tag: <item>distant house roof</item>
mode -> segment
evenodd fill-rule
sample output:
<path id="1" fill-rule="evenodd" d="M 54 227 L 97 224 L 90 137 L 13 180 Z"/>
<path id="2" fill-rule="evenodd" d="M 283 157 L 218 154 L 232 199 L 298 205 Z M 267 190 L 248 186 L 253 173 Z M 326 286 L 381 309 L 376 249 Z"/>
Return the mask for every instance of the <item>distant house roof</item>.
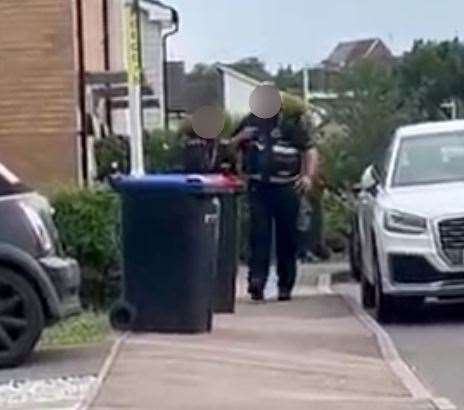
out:
<path id="1" fill-rule="evenodd" d="M 215 64 L 216 72 L 202 78 L 190 79 L 185 71 L 185 62 L 168 62 L 167 67 L 167 81 L 168 87 L 167 104 L 169 112 L 185 113 L 191 113 L 202 106 L 209 105 L 218 105 L 222 107 L 224 100 L 222 78 L 222 74 L 227 74 L 253 86 L 258 86 L 263 82 L 239 71 L 225 64 Z"/>
<path id="2" fill-rule="evenodd" d="M 323 66 L 330 69 L 331 68 L 337 69 L 346 67 L 356 63 L 364 59 L 379 57 L 383 59 L 390 59 L 393 61 L 394 57 L 389 49 L 381 39 L 375 38 L 367 39 L 339 43 L 326 60 L 323 61 Z M 381 49 L 382 56 L 377 55 L 379 49 Z"/>
<path id="3" fill-rule="evenodd" d="M 216 68 L 219 72 L 227 74 L 249 84 L 253 86 L 258 86 L 262 84 L 264 80 L 259 80 L 255 78 L 241 72 L 234 68 L 229 65 L 223 64 L 216 64 Z"/>
<path id="4" fill-rule="evenodd" d="M 217 63 L 216 67 L 219 71 L 233 76 L 243 81 L 251 84 L 256 86 L 268 81 L 272 81 L 272 77 L 266 74 L 257 72 L 251 75 L 245 71 L 245 69 L 241 70 L 241 69 L 232 64 L 227 64 Z"/>
<path id="5" fill-rule="evenodd" d="M 185 62 L 168 62 L 167 67 L 167 79 L 168 89 L 167 104 L 169 112 L 186 113 L 191 113 L 197 109 L 205 105 L 218 105 L 223 108 L 224 100 L 223 75 L 228 75 L 237 79 L 254 87 L 262 85 L 266 80 L 257 79 L 246 74 L 228 65 L 219 63 L 215 65 L 216 70 L 216 74 L 211 74 L 202 78 L 190 79 L 185 72 Z M 283 95 L 295 98 L 300 98 L 290 93 L 282 92 Z"/>

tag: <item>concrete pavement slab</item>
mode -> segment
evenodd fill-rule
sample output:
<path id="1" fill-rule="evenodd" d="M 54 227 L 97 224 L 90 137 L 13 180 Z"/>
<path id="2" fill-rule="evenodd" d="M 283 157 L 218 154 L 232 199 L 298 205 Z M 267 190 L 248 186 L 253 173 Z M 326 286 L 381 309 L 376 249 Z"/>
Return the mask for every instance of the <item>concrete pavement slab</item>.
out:
<path id="1" fill-rule="evenodd" d="M 209 410 L 280 409 L 290 410 L 309 409 L 323 410 L 327 409 L 426 410 L 434 408 L 429 404 L 412 399 L 404 386 L 400 383 L 382 358 L 374 336 L 357 320 L 341 298 L 334 295 L 318 295 L 315 291 L 305 294 L 300 289 L 299 296 L 289 303 L 270 302 L 263 304 L 253 304 L 243 301 L 239 303 L 236 315 L 216 316 L 213 334 L 192 336 L 145 334 L 130 335 L 123 344 L 96 399 L 92 408 L 101 410 L 112 409 Z"/>

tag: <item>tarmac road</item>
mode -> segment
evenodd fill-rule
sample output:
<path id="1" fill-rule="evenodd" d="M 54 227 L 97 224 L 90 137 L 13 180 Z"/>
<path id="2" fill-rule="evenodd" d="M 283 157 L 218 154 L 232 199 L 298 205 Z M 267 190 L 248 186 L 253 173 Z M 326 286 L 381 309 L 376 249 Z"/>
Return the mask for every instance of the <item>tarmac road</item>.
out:
<path id="1" fill-rule="evenodd" d="M 0 370 L 0 384 L 6 383 L 12 380 L 33 380 L 50 379 L 69 376 L 80 376 L 97 374 L 110 347 L 110 342 L 109 342 L 75 348 L 75 347 L 40 350 L 34 352 L 31 358 L 23 365 L 17 368 Z"/>
<path id="2" fill-rule="evenodd" d="M 458 409 L 464 410 L 464 304 L 440 305 L 429 303 L 420 311 L 403 314 L 391 325 L 383 326 L 393 340 L 401 356 L 416 372 L 425 385 L 429 387 L 436 396 L 445 397 L 451 400 Z M 360 305 L 359 292 L 359 286 L 353 283 L 335 285 L 335 291 L 352 296 Z"/>
<path id="3" fill-rule="evenodd" d="M 36 351 L 24 365 L 14 369 L 0 369 L 0 409 L 7 410 L 73 409 L 88 393 L 96 381 L 96 376 L 111 346 L 111 341 L 87 346 L 40 350 Z"/>

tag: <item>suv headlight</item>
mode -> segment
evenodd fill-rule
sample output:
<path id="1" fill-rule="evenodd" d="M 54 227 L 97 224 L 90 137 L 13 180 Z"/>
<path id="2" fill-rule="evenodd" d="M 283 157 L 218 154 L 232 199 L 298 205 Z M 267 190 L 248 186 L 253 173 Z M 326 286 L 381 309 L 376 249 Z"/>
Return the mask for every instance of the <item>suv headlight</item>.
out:
<path id="1" fill-rule="evenodd" d="M 29 222 L 42 248 L 45 252 L 49 252 L 53 250 L 53 241 L 49 232 L 44 222 L 38 212 L 34 208 L 30 206 L 25 203 L 21 203 L 21 207 Z"/>
<path id="2" fill-rule="evenodd" d="M 420 234 L 426 232 L 427 228 L 427 221 L 424 217 L 419 216 L 398 211 L 386 211 L 384 219 L 384 223 L 385 229 L 391 232 L 410 234 Z"/>

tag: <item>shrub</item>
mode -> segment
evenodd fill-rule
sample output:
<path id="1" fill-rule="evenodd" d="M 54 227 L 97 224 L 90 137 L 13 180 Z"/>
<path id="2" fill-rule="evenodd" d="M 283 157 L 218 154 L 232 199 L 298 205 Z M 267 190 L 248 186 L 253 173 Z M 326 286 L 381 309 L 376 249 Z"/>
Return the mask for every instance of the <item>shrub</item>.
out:
<path id="1" fill-rule="evenodd" d="M 325 221 L 325 230 L 324 234 L 327 245 L 335 252 L 343 252 L 346 248 L 348 236 L 351 228 L 350 223 L 351 208 L 348 202 L 341 198 L 330 192 L 325 192 L 323 199 L 323 205 Z"/>
<path id="2" fill-rule="evenodd" d="M 127 139 L 117 136 L 113 136 L 108 138 L 104 138 L 96 142 L 95 147 L 95 157 L 97 169 L 97 180 L 103 181 L 115 171 L 114 166 L 116 165 L 118 170 L 124 173 L 128 173 L 130 164 L 129 151 L 129 145 Z"/>
<path id="3" fill-rule="evenodd" d="M 119 271 L 120 249 L 118 232 L 119 228 L 119 202 L 116 195 L 105 189 L 71 189 L 62 189 L 55 194 L 52 202 L 56 211 L 55 218 L 65 252 L 79 261 L 82 271 L 82 300 L 85 307 L 97 310 L 104 309 L 112 299 L 110 294 L 114 291 L 111 287 L 111 282 Z"/>
<path id="4" fill-rule="evenodd" d="M 145 134 L 144 139 L 144 155 L 146 171 L 151 173 L 160 172 L 175 171 L 181 169 L 182 163 L 182 139 L 177 133 L 160 130 L 156 130 Z M 117 170 L 125 174 L 129 173 L 130 167 L 130 153 L 128 140 L 125 137 L 113 136 L 99 140 L 95 145 L 95 157 L 97 168 L 97 181 L 105 181 L 115 170 L 114 165 L 117 165 Z"/>
<path id="5" fill-rule="evenodd" d="M 183 159 L 182 154 L 182 148 L 183 144 L 181 135 L 174 132 L 161 130 L 155 130 L 145 135 L 144 146 L 145 165 L 147 172 L 152 173 L 174 171 L 182 169 L 182 163 Z"/>

